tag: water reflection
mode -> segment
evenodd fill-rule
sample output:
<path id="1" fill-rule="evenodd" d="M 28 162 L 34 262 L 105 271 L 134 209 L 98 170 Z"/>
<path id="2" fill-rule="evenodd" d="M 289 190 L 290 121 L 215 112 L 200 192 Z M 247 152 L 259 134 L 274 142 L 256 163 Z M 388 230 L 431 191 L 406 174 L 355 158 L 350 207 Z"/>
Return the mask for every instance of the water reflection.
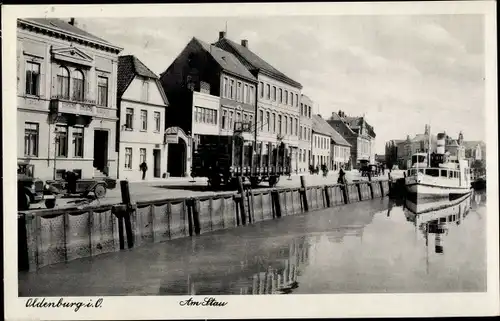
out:
<path id="1" fill-rule="evenodd" d="M 238 269 L 229 269 L 222 275 L 207 276 L 205 273 L 188 274 L 185 286 L 182 286 L 182 282 L 166 283 L 160 288 L 160 295 L 178 295 L 182 294 L 193 295 L 224 294 L 240 294 L 244 295 L 257 294 L 286 294 L 291 292 L 300 285 L 297 280 L 302 270 L 308 263 L 309 257 L 309 246 L 307 238 L 303 236 L 302 237 L 294 238 L 291 243 L 278 247 L 262 256 L 256 256 L 251 259 L 241 261 Z"/>

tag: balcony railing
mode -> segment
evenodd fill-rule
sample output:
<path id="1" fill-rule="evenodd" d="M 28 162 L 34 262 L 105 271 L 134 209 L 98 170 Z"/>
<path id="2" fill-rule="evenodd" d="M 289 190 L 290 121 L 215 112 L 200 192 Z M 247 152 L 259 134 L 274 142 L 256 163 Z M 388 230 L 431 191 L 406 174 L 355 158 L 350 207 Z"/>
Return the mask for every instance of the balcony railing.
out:
<path id="1" fill-rule="evenodd" d="M 64 113 L 69 114 L 89 116 L 93 117 L 97 116 L 97 109 L 95 101 L 91 100 L 76 101 L 64 97 L 58 96 L 52 96 L 50 104 L 50 111 L 56 113 Z"/>

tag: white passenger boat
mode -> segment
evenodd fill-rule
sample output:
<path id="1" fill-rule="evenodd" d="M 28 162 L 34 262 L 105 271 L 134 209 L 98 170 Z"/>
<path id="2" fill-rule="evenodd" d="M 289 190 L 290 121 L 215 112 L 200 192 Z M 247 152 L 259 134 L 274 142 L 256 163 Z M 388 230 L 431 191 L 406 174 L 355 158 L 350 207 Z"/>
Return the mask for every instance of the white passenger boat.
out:
<path id="1" fill-rule="evenodd" d="M 470 169 L 467 164 L 467 160 L 459 160 L 458 163 L 453 162 L 443 163 L 437 167 L 415 166 L 408 170 L 405 180 L 406 189 L 409 194 L 414 194 L 418 198 L 441 197 L 458 196 L 467 194 L 471 192 L 471 186 Z M 422 157 L 418 153 L 412 157 Z"/>

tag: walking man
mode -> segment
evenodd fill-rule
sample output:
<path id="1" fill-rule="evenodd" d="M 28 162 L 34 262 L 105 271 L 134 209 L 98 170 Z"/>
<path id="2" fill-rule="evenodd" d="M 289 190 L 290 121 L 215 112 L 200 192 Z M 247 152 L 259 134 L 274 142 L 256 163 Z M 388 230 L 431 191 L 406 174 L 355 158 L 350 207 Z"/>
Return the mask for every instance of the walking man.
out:
<path id="1" fill-rule="evenodd" d="M 145 180 L 146 173 L 148 169 L 146 162 L 145 161 L 140 165 L 140 169 L 142 172 L 142 180 Z"/>

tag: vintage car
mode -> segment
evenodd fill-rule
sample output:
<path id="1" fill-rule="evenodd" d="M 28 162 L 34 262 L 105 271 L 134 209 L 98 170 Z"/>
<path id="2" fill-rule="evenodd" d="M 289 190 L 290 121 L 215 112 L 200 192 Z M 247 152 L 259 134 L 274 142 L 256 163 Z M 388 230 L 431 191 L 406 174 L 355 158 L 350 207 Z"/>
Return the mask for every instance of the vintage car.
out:
<path id="1" fill-rule="evenodd" d="M 55 207 L 56 201 L 55 195 L 51 191 L 44 181 L 34 177 L 33 172 L 33 165 L 25 163 L 18 163 L 17 179 L 18 185 L 18 210 L 29 210 L 31 204 L 39 203 L 43 201 L 48 209 Z"/>

